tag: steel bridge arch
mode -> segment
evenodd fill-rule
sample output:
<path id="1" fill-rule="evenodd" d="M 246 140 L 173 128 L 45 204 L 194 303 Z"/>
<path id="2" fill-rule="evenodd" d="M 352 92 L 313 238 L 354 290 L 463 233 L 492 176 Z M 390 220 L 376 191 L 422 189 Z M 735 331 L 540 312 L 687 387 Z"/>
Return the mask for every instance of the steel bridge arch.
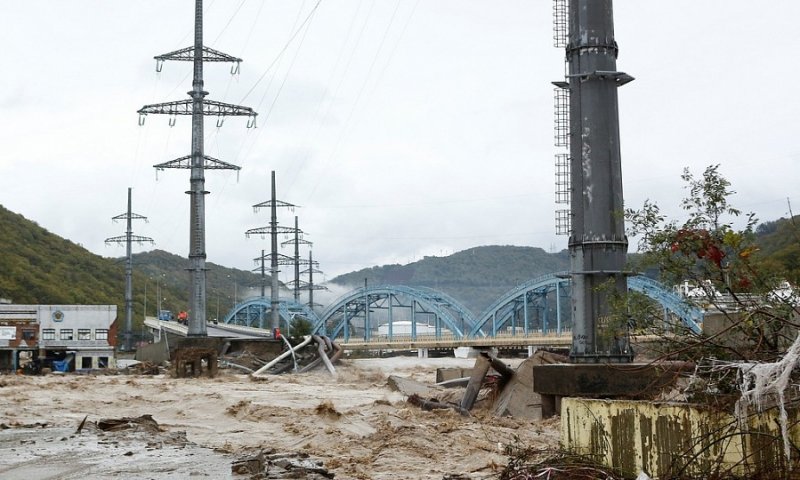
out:
<path id="1" fill-rule="evenodd" d="M 502 332 L 502 327 L 507 327 L 511 335 L 516 335 L 520 328 L 525 336 L 531 332 L 531 308 L 538 313 L 538 327 L 535 331 L 560 334 L 563 328 L 562 315 L 562 299 L 569 290 L 570 281 L 568 272 L 561 272 L 538 277 L 514 288 L 499 298 L 479 316 L 475 325 L 469 333 L 469 337 L 484 335 L 493 337 Z M 628 278 L 628 288 L 642 293 L 661 304 L 665 312 L 665 319 L 671 313 L 678 317 L 686 327 L 698 334 L 701 330 L 700 323 L 703 317 L 702 310 L 688 303 L 681 297 L 665 287 L 661 283 L 643 276 L 637 275 Z M 555 292 L 555 328 L 552 328 L 549 315 L 548 295 Z"/>
<path id="2" fill-rule="evenodd" d="M 432 318 L 435 337 L 440 339 L 444 330 L 450 331 L 445 335 L 451 335 L 456 338 L 464 338 L 473 327 L 475 322 L 473 315 L 462 305 L 450 296 L 429 288 L 392 285 L 382 285 L 373 287 L 361 288 L 348 293 L 339 298 L 320 314 L 318 323 L 314 326 L 314 331 L 336 338 L 342 338 L 347 341 L 356 336 L 368 341 L 376 335 L 389 339 L 399 336 L 416 340 L 418 326 L 428 327 Z M 399 309 L 406 314 L 403 320 L 397 320 L 395 310 Z M 417 320 L 421 317 L 425 317 L 428 323 L 422 324 Z M 430 333 L 426 330 L 420 334 L 429 337 Z M 386 326 L 386 333 L 381 333 L 382 326 Z M 377 329 L 379 333 L 375 334 L 372 329 Z"/>
<path id="3" fill-rule="evenodd" d="M 671 290 L 665 287 L 662 283 L 641 275 L 628 277 L 628 288 L 637 291 L 646 295 L 650 298 L 659 302 L 665 310 L 665 318 L 671 313 L 680 318 L 684 325 L 695 333 L 701 333 L 701 325 L 704 314 L 702 309 L 693 305 Z"/>
<path id="4" fill-rule="evenodd" d="M 256 297 L 247 299 L 233 307 L 223 320 L 224 324 L 241 325 L 266 329 L 270 328 L 272 306 L 271 299 L 264 297 Z M 281 299 L 279 303 L 279 317 L 282 330 L 286 335 L 291 335 L 290 324 L 297 317 L 305 318 L 313 325 L 319 324 L 319 317 L 306 305 L 291 300 Z"/>
<path id="5" fill-rule="evenodd" d="M 535 278 L 513 288 L 501 296 L 480 314 L 474 327 L 469 333 L 469 337 L 487 336 L 496 337 L 501 328 L 509 324 L 510 334 L 515 335 L 519 327 L 517 325 L 520 313 L 522 314 L 522 332 L 525 336 L 531 332 L 530 309 L 534 309 L 541 313 L 540 327 L 537 331 L 547 332 L 551 331 L 548 318 L 547 297 L 549 293 L 555 292 L 556 326 L 554 333 L 560 334 L 563 328 L 561 317 L 562 300 L 564 293 L 568 292 L 569 282 L 568 274 L 564 272 L 544 275 Z"/>

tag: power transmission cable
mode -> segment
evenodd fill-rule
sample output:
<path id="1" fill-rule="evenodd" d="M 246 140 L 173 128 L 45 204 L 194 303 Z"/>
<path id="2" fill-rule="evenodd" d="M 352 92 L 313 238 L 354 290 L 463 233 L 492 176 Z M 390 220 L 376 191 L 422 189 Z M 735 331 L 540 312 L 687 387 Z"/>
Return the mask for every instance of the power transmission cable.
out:
<path id="1" fill-rule="evenodd" d="M 337 98 L 351 65 L 359 46 L 373 9 L 375 2 L 370 3 L 370 7 L 365 16 L 364 22 L 362 24 L 353 46 L 348 57 L 347 62 L 331 97 L 331 101 L 327 105 L 326 110 L 320 123 L 320 127 L 317 131 L 318 134 L 324 122 L 328 117 L 332 108 L 334 100 Z M 315 185 L 309 198 L 313 197 L 313 190 L 315 190 L 321 180 L 321 175 L 319 180 Z M 361 2 L 360 2 L 353 20 L 354 23 L 361 6 Z M 328 162 L 323 162 L 323 171 Z M 346 40 L 343 49 L 348 44 Z M 330 155 L 327 160 L 330 160 Z M 338 145 L 338 140 L 336 144 Z"/>
<path id="2" fill-rule="evenodd" d="M 414 5 L 402 28 L 396 41 L 390 52 L 387 60 L 373 85 L 373 88 L 366 98 L 368 98 L 367 103 L 369 103 L 369 99 L 373 97 L 385 74 L 403 38 L 413 16 L 421 0 L 417 0 Z M 402 0 L 398 0 L 398 7 L 399 5 Z"/>
<path id="3" fill-rule="evenodd" d="M 272 103 L 274 105 L 283 87 L 302 46 L 303 41 L 310 27 L 312 17 L 314 12 L 321 2 L 321 0 L 319 0 L 310 13 L 299 27 L 294 32 L 292 36 L 273 63 L 273 65 L 280 59 L 288 46 L 302 29 L 304 32 L 293 59 L 276 96 Z M 238 161 L 242 154 L 247 157 L 249 153 L 255 146 L 262 130 L 258 130 L 253 136 L 254 137 L 247 148 L 245 145 L 249 138 L 245 137 L 242 141 L 241 145 L 237 153 L 234 157 L 234 161 Z M 271 85 L 277 74 L 277 68 L 271 76 L 264 94 L 256 109 L 257 111 L 265 99 Z M 268 117 L 272 110 L 270 109 L 266 116 Z M 296 20 L 299 19 L 299 11 Z M 259 81 L 263 79 L 263 74 L 262 77 Z"/>
<path id="4" fill-rule="evenodd" d="M 317 128 L 313 136 L 314 139 L 318 138 L 327 117 L 330 111 L 330 102 L 328 105 L 324 116 L 321 114 L 326 96 L 324 92 L 328 91 L 331 84 L 332 84 L 342 59 L 344 55 L 345 49 L 348 43 L 364 0 L 360 0 L 350 22 L 339 52 L 324 87 L 323 91 L 318 100 L 315 116 Z M 294 174 L 288 184 L 290 190 L 299 176 L 310 156 L 310 153 L 306 153 L 298 163 L 298 167 L 294 169 Z M 301 144 L 308 145 L 317 142 L 309 140 L 311 125 L 315 122 L 311 121 L 306 129 Z M 335 98 L 339 91 L 337 90 L 331 98 Z"/>
<path id="5" fill-rule="evenodd" d="M 400 3 L 398 3 L 386 28 L 366 74 L 357 94 L 354 102 L 352 103 L 350 111 L 331 152 L 322 166 L 322 171 L 319 176 L 317 181 L 312 188 L 307 203 L 312 199 L 319 185 L 325 177 L 325 172 L 332 159 L 337 155 L 343 141 L 348 132 L 353 116 L 368 82 L 375 64 L 382 50 L 389 31 L 394 21 Z"/>
<path id="6" fill-rule="evenodd" d="M 266 126 L 269 120 L 273 110 L 280 96 L 298 57 L 302 46 L 311 24 L 309 23 L 303 34 L 293 57 L 286 71 L 283 79 L 265 115 L 264 114 L 263 126 Z M 266 91 L 258 105 L 257 109 L 259 109 L 263 101 L 266 97 Z"/>
<path id="7" fill-rule="evenodd" d="M 242 103 L 253 91 L 282 56 L 294 39 L 302 29 L 305 24 L 310 21 L 319 6 L 322 2 L 322 0 L 318 0 L 317 2 L 303 22 L 303 23 L 292 35 L 279 52 L 275 59 L 270 64 L 257 80 L 254 85 L 250 88 L 242 98 L 239 103 Z"/>
<path id="8" fill-rule="evenodd" d="M 215 45 L 220 38 L 236 17 L 247 0 L 242 0 L 234 12 L 220 31 L 214 41 L 209 44 L 208 46 Z"/>
<path id="9" fill-rule="evenodd" d="M 308 32 L 308 27 L 310 27 L 310 21 L 307 25 L 301 38 L 292 60 L 289 65 L 284 76 L 284 78 L 264 118 L 262 126 L 265 126 L 276 102 L 285 84 L 299 54 L 300 50 Z M 256 110 L 260 110 L 261 106 L 264 102 L 269 91 L 269 87 L 265 91 L 256 107 Z M 291 30 L 294 31 L 300 18 L 305 1 L 301 5 L 301 10 L 298 12 Z M 271 85 L 277 73 L 277 68 L 271 79 L 269 84 Z"/>
<path id="10" fill-rule="evenodd" d="M 292 34 L 271 64 L 262 74 L 253 86 L 248 91 L 243 98 L 244 99 L 252 93 L 255 88 L 280 60 L 285 52 L 305 25 L 309 23 L 320 4 L 323 0 L 318 0 L 317 2 L 298 28 L 293 30 Z M 245 146 L 250 136 L 246 135 L 243 139 L 234 157 L 235 163 L 242 156 L 242 152 L 245 150 Z M 270 86 L 277 72 L 273 72 L 266 90 L 268 92 Z M 249 151 L 259 136 L 260 130 L 255 133 L 255 139 L 251 142 L 251 146 L 247 150 Z M 295 20 L 295 26 L 302 13 L 302 6 L 306 3 L 304 1 Z M 255 109 L 258 110 L 260 107 L 260 103 Z"/>

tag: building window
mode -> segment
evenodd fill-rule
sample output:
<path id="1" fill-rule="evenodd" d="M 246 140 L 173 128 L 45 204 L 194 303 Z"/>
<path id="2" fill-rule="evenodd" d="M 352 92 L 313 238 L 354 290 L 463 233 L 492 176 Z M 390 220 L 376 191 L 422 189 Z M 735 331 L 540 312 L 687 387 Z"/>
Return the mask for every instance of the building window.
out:
<path id="1" fill-rule="evenodd" d="M 108 363 L 109 357 L 98 357 L 98 368 L 108 368 Z"/>
<path id="2" fill-rule="evenodd" d="M 73 340 L 73 329 L 61 329 L 60 332 L 60 339 L 63 340 Z"/>
<path id="3" fill-rule="evenodd" d="M 56 336 L 55 333 L 55 329 L 43 329 L 42 332 L 42 340 L 55 340 Z"/>
<path id="4" fill-rule="evenodd" d="M 98 340 L 107 340 L 108 338 L 108 329 L 96 329 L 95 332 L 95 339 Z"/>
<path id="5" fill-rule="evenodd" d="M 77 339 L 80 340 L 91 340 L 91 330 L 89 329 L 78 329 L 78 335 Z"/>
<path id="6" fill-rule="evenodd" d="M 30 329 L 23 329 L 22 334 L 22 336 L 23 340 L 28 341 L 32 341 L 36 339 L 36 330 Z"/>
<path id="7" fill-rule="evenodd" d="M 93 358 L 91 357 L 81 357 L 81 368 L 84 369 L 91 369 L 92 367 L 92 362 Z"/>

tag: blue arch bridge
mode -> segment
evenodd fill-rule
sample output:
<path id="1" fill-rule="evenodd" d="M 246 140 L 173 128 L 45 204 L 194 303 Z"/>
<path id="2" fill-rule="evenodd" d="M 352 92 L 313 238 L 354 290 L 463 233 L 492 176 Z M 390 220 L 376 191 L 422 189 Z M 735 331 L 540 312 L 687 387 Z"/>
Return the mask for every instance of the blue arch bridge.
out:
<path id="1" fill-rule="evenodd" d="M 282 331 L 290 336 L 293 322 L 299 318 L 311 323 L 314 333 L 323 334 L 349 345 L 400 342 L 451 341 L 456 345 L 483 345 L 489 340 L 507 339 L 509 344 L 516 343 L 522 337 L 539 337 L 560 338 L 559 344 L 571 343 L 570 326 L 569 275 L 565 272 L 542 276 L 524 283 L 506 292 L 476 317 L 455 299 L 441 292 L 429 288 L 392 285 L 383 285 L 356 289 L 340 297 L 318 315 L 307 306 L 284 298 L 279 305 Z M 658 282 L 642 276 L 628 277 L 628 289 L 642 293 L 662 306 L 664 325 L 681 324 L 699 334 L 703 316 L 702 310 L 685 302 L 683 298 Z M 223 320 L 224 324 L 268 329 L 271 316 L 270 298 L 255 297 L 236 305 Z"/>

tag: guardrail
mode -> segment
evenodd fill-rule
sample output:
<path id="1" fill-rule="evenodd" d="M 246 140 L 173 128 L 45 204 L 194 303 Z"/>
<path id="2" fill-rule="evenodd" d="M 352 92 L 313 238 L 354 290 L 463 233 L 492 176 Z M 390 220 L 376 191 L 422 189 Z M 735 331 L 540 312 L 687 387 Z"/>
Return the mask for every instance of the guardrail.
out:
<path id="1" fill-rule="evenodd" d="M 344 350 L 396 350 L 426 348 L 453 348 L 465 346 L 476 347 L 487 347 L 568 346 L 572 344 L 572 337 L 571 332 L 563 332 L 559 334 L 542 334 L 537 332 L 524 335 L 501 334 L 494 337 L 472 338 L 460 338 L 453 336 L 446 336 L 426 338 L 419 336 L 415 339 L 408 337 L 393 336 L 391 340 L 387 338 L 373 338 L 368 341 L 352 339 L 346 342 L 336 341 Z"/>

